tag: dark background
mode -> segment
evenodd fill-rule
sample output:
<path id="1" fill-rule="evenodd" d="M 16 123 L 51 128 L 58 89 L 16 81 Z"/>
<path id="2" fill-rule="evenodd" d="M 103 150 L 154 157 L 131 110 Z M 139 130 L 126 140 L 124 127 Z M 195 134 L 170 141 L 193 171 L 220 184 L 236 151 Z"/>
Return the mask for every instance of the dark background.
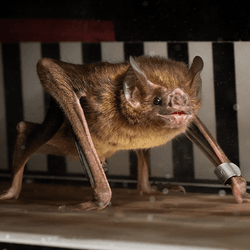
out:
<path id="1" fill-rule="evenodd" d="M 23 1 L 7 1 L 1 6 L 0 15 L 1 19 L 37 18 L 60 19 L 106 20 L 113 21 L 116 36 L 116 40 L 121 41 L 240 41 L 248 41 L 250 36 L 249 29 L 250 25 L 249 4 L 245 0 L 243 5 L 240 1 L 193 1 L 177 0 L 173 1 L 165 0 L 118 0 L 114 1 L 110 0 L 77 0 L 73 1 L 59 0 L 52 1 L 38 0 L 25 0 Z"/>

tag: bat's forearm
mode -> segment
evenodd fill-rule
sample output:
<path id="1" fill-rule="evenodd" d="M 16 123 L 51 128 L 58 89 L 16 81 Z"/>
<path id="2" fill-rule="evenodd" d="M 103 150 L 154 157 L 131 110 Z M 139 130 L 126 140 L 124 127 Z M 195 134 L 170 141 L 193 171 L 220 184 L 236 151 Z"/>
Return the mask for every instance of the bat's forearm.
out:
<path id="1" fill-rule="evenodd" d="M 88 203 L 82 203 L 81 208 L 86 210 L 102 208 L 108 205 L 111 198 L 111 191 L 107 180 L 93 143 L 83 109 L 82 109 L 78 95 L 79 91 L 75 89 L 76 87 L 75 83 L 66 75 L 73 72 L 73 66 L 69 67 L 67 64 L 57 61 L 49 59 L 41 59 L 38 64 L 37 70 L 42 85 L 53 97 L 59 103 L 71 125 L 76 138 L 77 149 L 81 159 L 86 161 L 87 164 L 83 161 L 87 170 L 88 175 L 90 179 L 93 190 L 94 200 Z"/>
<path id="2" fill-rule="evenodd" d="M 206 139 L 209 145 L 211 146 L 215 153 L 218 158 L 219 158 L 220 162 L 221 163 L 230 162 L 229 160 L 223 151 L 220 147 L 216 140 L 215 140 L 209 131 L 199 118 L 196 115 L 193 120 L 193 121 L 197 127 L 201 132 Z"/>
<path id="3" fill-rule="evenodd" d="M 216 141 L 210 133 L 206 127 L 196 115 L 193 120 L 193 124 L 188 129 L 186 132 L 186 136 L 195 143 L 215 166 L 216 167 L 215 172 L 215 173 L 220 180 L 224 183 L 225 183 L 233 176 L 238 176 L 241 174 L 239 168 L 234 164 L 230 162 L 230 161 L 225 154 Z"/>
<path id="4" fill-rule="evenodd" d="M 239 168 L 228 159 L 223 151 L 208 130 L 205 126 L 196 115 L 193 120 L 194 124 L 186 131 L 186 136 L 198 146 L 215 166 L 216 168 L 214 172 L 220 181 L 224 184 L 230 184 L 233 194 L 235 198 L 238 203 L 242 203 L 243 201 L 250 202 L 250 195 L 246 191 L 246 182 L 242 176 L 241 177 L 241 172 Z"/>

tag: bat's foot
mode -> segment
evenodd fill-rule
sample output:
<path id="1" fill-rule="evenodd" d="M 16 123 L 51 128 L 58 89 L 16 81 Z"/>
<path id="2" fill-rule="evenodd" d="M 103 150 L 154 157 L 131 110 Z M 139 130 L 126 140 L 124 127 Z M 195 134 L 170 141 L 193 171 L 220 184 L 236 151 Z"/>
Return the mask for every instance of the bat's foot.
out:
<path id="1" fill-rule="evenodd" d="M 140 195 L 147 194 L 151 194 L 155 192 L 155 191 L 149 183 L 145 183 L 147 184 L 138 184 L 137 186 L 137 190 Z"/>
<path id="2" fill-rule="evenodd" d="M 231 188 L 236 201 L 238 202 L 236 203 L 241 203 L 245 201 L 246 202 L 250 203 L 250 193 L 249 195 L 246 191 L 246 186 L 247 184 L 244 178 L 240 176 L 236 176 L 231 178 Z"/>
<path id="3" fill-rule="evenodd" d="M 147 194 L 152 194 L 158 192 L 162 192 L 160 193 L 166 194 L 170 191 L 179 192 L 183 192 L 181 193 L 186 194 L 186 191 L 184 187 L 179 185 L 175 185 L 169 184 L 165 185 L 161 184 L 155 184 L 155 183 L 151 186 L 150 184 L 146 185 L 143 185 L 137 186 L 137 189 L 140 195 Z"/>
<path id="4" fill-rule="evenodd" d="M 16 199 L 18 199 L 20 192 L 20 190 L 14 188 L 10 188 L 7 190 L 5 190 L 0 193 L 0 200 Z"/>
<path id="5" fill-rule="evenodd" d="M 64 205 L 59 207 L 59 211 L 64 212 L 81 212 L 93 210 L 101 210 L 108 206 L 110 203 L 110 202 L 112 195 L 110 188 L 107 185 L 106 189 L 102 187 L 99 189 L 97 188 L 93 190 L 94 192 L 94 196 L 93 200 L 86 202 L 74 205 Z"/>
<path id="6" fill-rule="evenodd" d="M 163 194 L 167 194 L 169 191 L 178 192 L 183 192 L 181 193 L 186 194 L 186 191 L 184 187 L 179 185 L 167 184 L 156 184 L 152 185 L 156 188 L 153 189 L 155 189 L 163 193 Z"/>
<path id="7" fill-rule="evenodd" d="M 89 201 L 89 202 L 82 203 L 75 205 L 63 205 L 58 208 L 59 211 L 62 212 L 81 212 L 93 210 L 101 210 L 105 208 L 108 204 L 106 205 L 100 202 Z"/>

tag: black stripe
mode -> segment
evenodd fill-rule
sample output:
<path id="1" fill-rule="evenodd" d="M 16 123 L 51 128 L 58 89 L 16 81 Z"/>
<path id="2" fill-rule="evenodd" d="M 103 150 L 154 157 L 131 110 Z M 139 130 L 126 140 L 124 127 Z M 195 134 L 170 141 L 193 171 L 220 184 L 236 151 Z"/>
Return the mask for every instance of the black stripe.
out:
<path id="1" fill-rule="evenodd" d="M 90 63 L 100 62 L 101 60 L 101 48 L 100 43 L 83 43 L 82 45 L 82 49 L 83 63 L 87 64 Z"/>
<path id="2" fill-rule="evenodd" d="M 6 243 L 2 242 L 4 243 L 0 243 L 0 249 L 17 250 L 61 250 L 66 248 L 56 247 L 53 246 L 53 247 L 38 245 L 31 245 L 15 243 Z M 85 250 L 89 250 L 87 249 L 85 249 L 81 248 L 81 249 Z M 68 249 L 70 249 L 69 247 Z"/>
<path id="3" fill-rule="evenodd" d="M 143 55 L 144 51 L 143 47 L 143 43 L 126 43 L 128 42 L 124 43 L 124 46 L 125 60 L 128 61 L 130 56 L 137 57 Z M 130 163 L 130 177 L 134 179 L 138 178 L 137 177 L 137 156 L 135 152 L 136 151 L 130 151 L 129 157 Z"/>
<path id="4" fill-rule="evenodd" d="M 41 44 L 42 52 L 42 57 L 52 58 L 55 59 L 60 60 L 59 44 L 57 43 L 43 43 Z M 47 112 L 50 102 L 50 95 L 46 92 L 44 90 L 45 96 L 44 94 L 45 102 L 45 112 Z"/>
<path id="5" fill-rule="evenodd" d="M 57 43 L 43 43 L 41 44 L 42 50 L 42 57 L 46 57 L 55 59 L 59 60 L 60 58 L 60 51 L 59 44 Z"/>
<path id="6" fill-rule="evenodd" d="M 236 103 L 235 73 L 234 56 L 234 50 L 233 43 L 213 43 L 213 52 L 214 74 L 215 99 L 216 105 L 217 136 L 217 140 L 220 145 L 230 160 L 236 164 L 239 164 L 238 139 L 237 112 L 234 108 Z"/>
<path id="7" fill-rule="evenodd" d="M 10 167 L 11 157 L 15 138 L 16 132 L 16 126 L 19 122 L 23 120 L 23 106 L 21 80 L 20 57 L 20 48 L 18 43 L 3 43 L 2 46 L 3 73 L 4 83 L 5 98 L 6 118 L 7 139 L 8 147 L 8 155 L 9 169 Z"/>
<path id="8" fill-rule="evenodd" d="M 226 5 L 224 1 L 210 1 L 188 2 L 183 0 L 173 1 L 138 1 L 130 0 L 108 1 L 93 0 L 91 1 L 60 1 L 61 5 L 57 6 L 59 1 L 36 1 L 36 4 L 30 4 L 31 1 L 22 1 L 22 5 L 15 1 L 5 1 L 5 7 L 1 11 L 1 19 L 20 19 L 27 18 L 52 19 L 50 18 L 63 19 L 100 20 L 113 20 L 116 38 L 119 41 L 216 41 L 220 38 L 226 41 L 238 41 L 240 40 L 249 41 L 249 17 L 247 8 L 238 1 L 232 1 Z"/>
<path id="9" fill-rule="evenodd" d="M 128 61 L 130 56 L 135 57 L 136 57 L 140 56 L 144 54 L 143 44 L 141 43 L 131 43 L 125 42 L 124 45 L 125 60 Z"/>
<path id="10" fill-rule="evenodd" d="M 193 181 L 194 179 L 194 172 L 193 151 L 193 147 L 192 142 L 187 138 L 182 136 L 177 139 L 173 141 L 172 145 L 173 151 L 173 159 L 174 173 L 174 177 L 176 181 Z M 185 62 L 187 65 L 188 63 L 188 48 L 187 43 L 169 43 L 168 46 L 168 54 L 169 58 L 173 59 L 173 60 Z"/>
<path id="11" fill-rule="evenodd" d="M 52 175 L 65 175 L 66 173 L 66 162 L 65 158 L 61 156 L 49 155 L 47 156 L 48 172 L 48 173 Z M 59 44 L 57 43 L 42 43 L 41 45 L 42 53 L 42 57 L 46 57 L 55 59 L 59 60 L 60 58 L 60 51 Z M 50 102 L 50 95 L 46 92 L 44 92 L 45 104 L 45 112 L 47 112 Z"/>
<path id="12" fill-rule="evenodd" d="M 189 60 L 188 51 L 188 47 L 187 43 L 168 43 L 168 57 L 171 59 L 178 61 L 184 62 L 184 63 L 188 64 Z"/>

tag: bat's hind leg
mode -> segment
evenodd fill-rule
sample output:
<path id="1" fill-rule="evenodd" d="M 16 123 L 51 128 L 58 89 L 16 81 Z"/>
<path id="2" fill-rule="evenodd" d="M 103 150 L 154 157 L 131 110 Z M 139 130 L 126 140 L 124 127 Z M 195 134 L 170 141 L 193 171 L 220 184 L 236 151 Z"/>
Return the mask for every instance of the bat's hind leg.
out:
<path id="1" fill-rule="evenodd" d="M 41 124 L 32 123 L 23 121 L 18 124 L 16 128 L 17 132 L 16 139 L 12 156 L 11 164 L 12 174 L 12 181 L 11 186 L 8 190 L 4 191 L 0 194 L 0 200 L 13 199 L 17 199 L 20 194 L 22 186 L 22 181 L 24 168 L 26 163 L 31 156 L 36 153 L 41 146 L 42 146 L 53 137 L 61 126 L 64 120 L 64 115 L 55 102 L 52 100 L 49 110 L 47 114 L 43 123 Z"/>
<path id="2" fill-rule="evenodd" d="M 138 149 L 137 151 L 136 149 L 137 157 L 137 161 L 138 159 L 137 166 L 137 190 L 140 195 L 146 194 L 150 194 L 154 192 L 149 182 L 149 169 L 148 164 L 149 154 L 149 150 Z"/>
<path id="3" fill-rule="evenodd" d="M 32 151 L 29 146 L 28 143 L 29 134 L 31 134 L 36 130 L 39 125 L 39 124 L 32 123 L 23 121 L 22 121 L 17 125 L 16 130 L 16 139 L 13 152 L 11 164 L 12 166 L 12 183 L 10 188 L 2 193 L 0 196 L 0 200 L 11 199 L 16 199 L 18 198 L 21 191 L 22 184 L 22 180 L 24 168 L 26 163 L 32 154 Z"/>
<path id="4" fill-rule="evenodd" d="M 149 151 L 144 149 L 139 149 L 137 150 L 136 151 L 138 160 L 137 167 L 137 188 L 138 192 L 140 195 L 147 194 L 152 194 L 156 192 L 156 191 L 160 191 L 161 193 L 165 193 L 169 191 L 182 192 L 185 194 L 186 192 L 184 187 L 178 185 L 166 184 L 168 185 L 157 184 L 153 184 L 153 188 L 149 182 L 149 166 L 148 168 Z"/>

